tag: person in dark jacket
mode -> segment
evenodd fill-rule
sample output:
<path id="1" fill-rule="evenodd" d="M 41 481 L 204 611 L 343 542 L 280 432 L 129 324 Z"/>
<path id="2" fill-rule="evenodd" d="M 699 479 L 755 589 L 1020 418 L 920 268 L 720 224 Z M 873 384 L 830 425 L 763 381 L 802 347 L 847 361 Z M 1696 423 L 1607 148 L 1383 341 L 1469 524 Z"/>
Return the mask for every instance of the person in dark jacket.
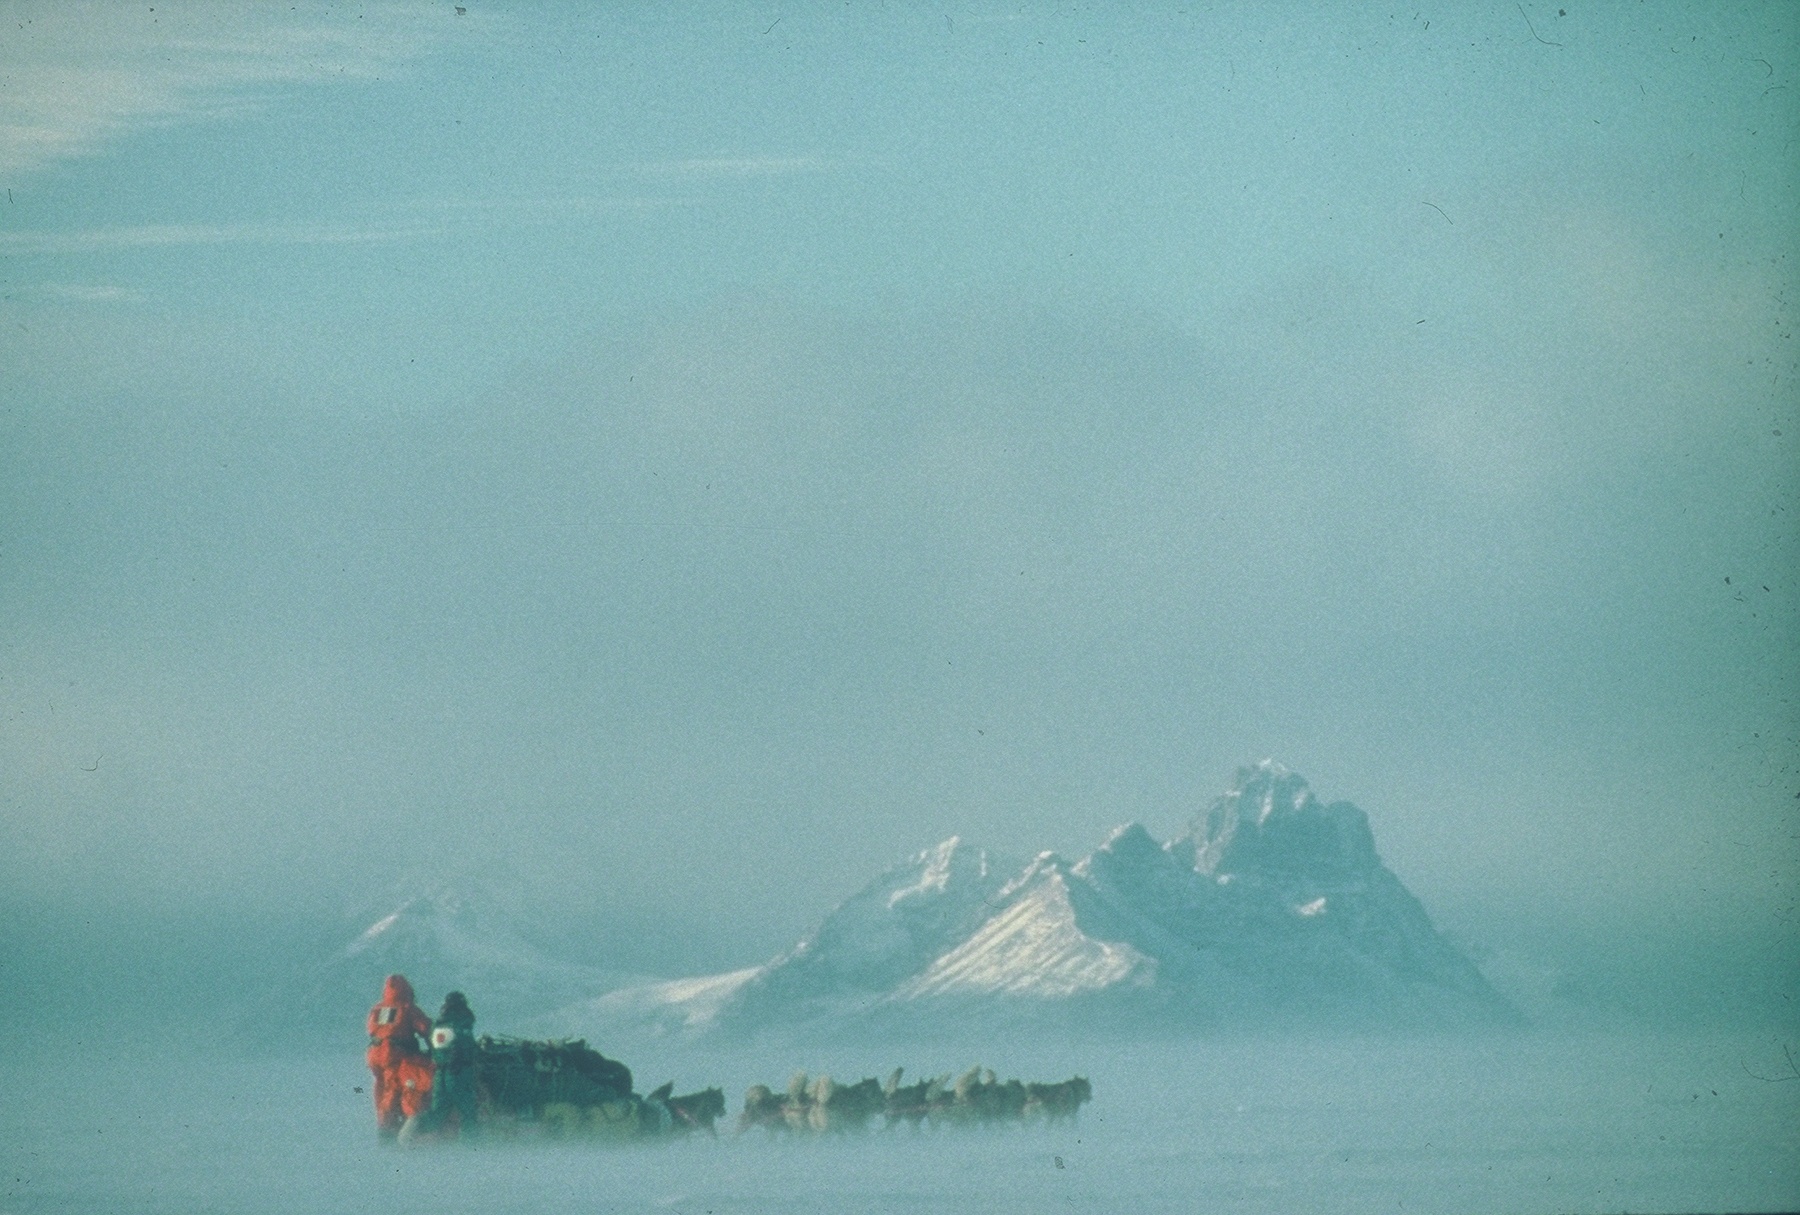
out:
<path id="1" fill-rule="evenodd" d="M 463 993 L 453 990 L 446 997 L 429 1035 L 434 1071 L 429 1119 L 425 1120 L 427 1127 L 447 1136 L 475 1133 L 477 1116 L 475 1017 Z"/>

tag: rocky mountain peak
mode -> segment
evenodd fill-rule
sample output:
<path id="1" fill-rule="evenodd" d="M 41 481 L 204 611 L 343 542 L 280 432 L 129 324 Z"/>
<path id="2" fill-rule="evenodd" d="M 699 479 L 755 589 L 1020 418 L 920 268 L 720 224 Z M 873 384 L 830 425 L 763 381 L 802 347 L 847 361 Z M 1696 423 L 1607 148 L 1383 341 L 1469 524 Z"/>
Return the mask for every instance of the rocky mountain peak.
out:
<path id="1" fill-rule="evenodd" d="M 1333 881 L 1366 874 L 1380 867 L 1366 813 L 1348 802 L 1320 803 L 1304 778 L 1269 759 L 1239 770 L 1232 787 L 1195 821 L 1186 843 L 1192 850 L 1194 870 L 1211 877 L 1240 874 Z"/>
<path id="2" fill-rule="evenodd" d="M 887 904 L 890 909 L 899 909 L 908 904 L 920 904 L 963 888 L 985 883 L 990 875 L 990 863 L 986 852 L 965 845 L 960 836 L 951 836 L 934 847 L 923 851 L 901 868 L 901 878 L 888 893 Z"/>
<path id="3" fill-rule="evenodd" d="M 1120 862 L 1152 863 L 1164 853 L 1163 845 L 1159 844 L 1140 823 L 1134 821 L 1115 828 L 1097 851 L 1104 853 Z"/>

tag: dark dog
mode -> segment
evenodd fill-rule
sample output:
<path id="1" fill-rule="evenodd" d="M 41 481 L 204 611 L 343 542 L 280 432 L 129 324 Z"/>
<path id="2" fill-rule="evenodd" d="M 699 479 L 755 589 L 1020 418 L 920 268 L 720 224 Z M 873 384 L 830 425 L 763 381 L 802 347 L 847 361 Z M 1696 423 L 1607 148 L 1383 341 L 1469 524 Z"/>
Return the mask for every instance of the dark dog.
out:
<path id="1" fill-rule="evenodd" d="M 1080 1105 L 1092 1099 L 1091 1084 L 1084 1078 L 1079 1076 L 1056 1084 L 1025 1084 L 1025 1100 L 1022 1112 L 1027 1116 L 1041 1115 L 1052 1122 L 1076 1118 Z"/>
<path id="2" fill-rule="evenodd" d="M 916 1130 L 931 1113 L 934 1103 L 941 1104 L 948 1076 L 922 1080 L 910 1085 L 901 1086 L 899 1082 L 904 1070 L 897 1067 L 882 1090 L 885 1098 L 883 1108 L 886 1124 L 890 1128 L 898 1122 L 906 1122 Z"/>
<path id="3" fill-rule="evenodd" d="M 784 1108 L 786 1103 L 783 1097 L 777 1095 L 765 1085 L 756 1084 L 747 1091 L 739 1121 L 740 1132 L 759 1126 L 771 1131 L 785 1130 L 788 1126 Z"/>
<path id="4" fill-rule="evenodd" d="M 984 1123 L 1014 1121 L 1021 1119 L 1026 1101 L 1026 1086 L 1016 1079 L 1000 1082 L 994 1072 L 975 1066 L 959 1076 L 953 1084 L 950 1101 L 931 1111 L 933 1118 L 951 1122 L 979 1122 Z"/>
<path id="5" fill-rule="evenodd" d="M 1025 1085 L 1015 1078 L 998 1083 L 990 1079 L 971 1095 L 977 1118 L 983 1121 L 1017 1121 L 1022 1118 L 1027 1096 Z"/>
<path id="6" fill-rule="evenodd" d="M 673 1082 L 669 1082 L 649 1095 L 648 1100 L 660 1100 L 671 1115 L 671 1131 L 677 1134 L 700 1130 L 716 1136 L 715 1121 L 727 1111 L 723 1090 L 715 1087 L 682 1096 L 672 1096 Z"/>
<path id="7" fill-rule="evenodd" d="M 838 1085 L 828 1076 L 821 1076 L 813 1085 L 809 1093 L 808 1123 L 814 1130 L 825 1131 L 862 1130 L 874 1114 L 883 1108 L 884 1096 L 880 1083 L 873 1078 L 866 1078 L 853 1085 Z"/>

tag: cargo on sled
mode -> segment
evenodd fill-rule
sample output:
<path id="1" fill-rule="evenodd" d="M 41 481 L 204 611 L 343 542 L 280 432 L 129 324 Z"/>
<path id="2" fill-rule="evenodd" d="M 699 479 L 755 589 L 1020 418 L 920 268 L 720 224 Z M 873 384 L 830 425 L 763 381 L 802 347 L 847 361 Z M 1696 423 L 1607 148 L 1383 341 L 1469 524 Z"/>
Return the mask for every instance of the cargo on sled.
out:
<path id="1" fill-rule="evenodd" d="M 624 1063 L 606 1057 L 582 1040 L 532 1040 L 486 1035 L 477 1040 L 474 1064 L 476 1125 L 452 1130 L 434 1125 L 428 1112 L 407 1120 L 401 1141 L 418 1142 L 443 1137 L 446 1130 L 498 1139 L 628 1140 L 676 1134 L 693 1129 L 712 1130 L 706 1092 L 676 1099 L 671 1082 L 644 1096 L 634 1092 L 632 1072 Z"/>

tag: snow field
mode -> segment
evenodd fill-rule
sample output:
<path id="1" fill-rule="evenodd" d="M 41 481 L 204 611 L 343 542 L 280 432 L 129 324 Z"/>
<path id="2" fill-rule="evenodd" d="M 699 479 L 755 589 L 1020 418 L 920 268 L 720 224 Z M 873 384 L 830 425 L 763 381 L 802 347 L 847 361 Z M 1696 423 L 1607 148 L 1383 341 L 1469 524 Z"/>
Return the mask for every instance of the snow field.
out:
<path id="1" fill-rule="evenodd" d="M 1800 1207 L 1800 1084 L 1753 1077 L 1780 1074 L 1783 1040 L 1770 1034 L 1698 1037 L 1510 1036 L 1428 1040 L 1207 1040 L 1085 1050 L 1012 1041 L 986 1057 L 936 1048 L 835 1047 L 813 1059 L 792 1050 L 628 1055 L 643 1089 L 672 1077 L 680 1087 L 725 1086 L 733 1117 L 750 1082 L 781 1084 L 796 1066 L 850 1080 L 895 1066 L 956 1071 L 978 1059 L 1005 1076 L 1055 1080 L 1082 1071 L 1096 1090 L 1078 1125 L 781 1137 L 756 1133 L 622 1147 L 546 1143 L 401 1151 L 374 1143 L 364 1073 L 355 1054 L 278 1062 L 217 1058 L 184 1061 L 137 1050 L 111 1059 L 103 1045 L 58 1059 L 13 1057 L 0 1066 L 8 1097 L 0 1114 L 0 1212 L 417 1212 L 676 1211 L 680 1212 L 945 1211 L 1463 1211 L 1776 1210 Z"/>

